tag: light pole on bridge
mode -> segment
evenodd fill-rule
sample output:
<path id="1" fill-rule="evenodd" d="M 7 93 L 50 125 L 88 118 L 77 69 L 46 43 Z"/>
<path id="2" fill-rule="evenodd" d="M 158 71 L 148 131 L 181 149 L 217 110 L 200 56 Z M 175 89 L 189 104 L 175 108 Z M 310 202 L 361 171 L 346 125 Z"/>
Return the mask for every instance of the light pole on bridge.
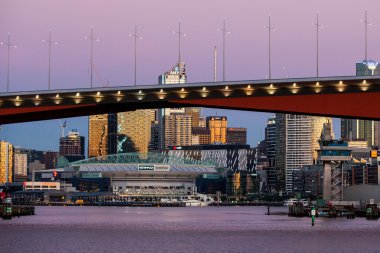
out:
<path id="1" fill-rule="evenodd" d="M 48 40 L 41 40 L 44 42 L 48 43 L 48 90 L 50 90 L 51 84 L 51 45 L 57 45 L 58 43 L 54 41 L 52 41 L 51 36 L 51 31 L 49 31 Z"/>
<path id="2" fill-rule="evenodd" d="M 93 43 L 94 41 L 99 42 L 99 38 L 94 38 L 93 33 L 93 27 L 91 27 L 90 34 L 89 38 L 87 35 L 85 38 L 86 39 L 90 40 L 90 81 L 91 89 L 93 86 Z"/>
<path id="3" fill-rule="evenodd" d="M 0 42 L 0 46 L 1 45 L 7 46 L 7 84 L 6 91 L 9 92 L 10 78 L 10 49 L 12 48 L 16 48 L 16 45 L 11 44 L 11 36 L 9 32 L 8 35 L 7 42 Z"/>
<path id="4" fill-rule="evenodd" d="M 224 18 L 223 23 L 223 28 L 218 29 L 223 32 L 223 81 L 225 81 L 225 48 L 226 34 L 228 34 L 231 32 L 227 30 L 226 29 L 226 21 Z"/>
<path id="5" fill-rule="evenodd" d="M 324 27 L 319 24 L 319 14 L 317 11 L 316 18 L 316 23 L 311 23 L 316 26 L 316 77 L 319 77 L 319 29 L 323 28 Z"/>
<path id="6" fill-rule="evenodd" d="M 268 29 L 268 79 L 271 79 L 271 31 L 274 30 L 275 30 L 275 28 L 271 26 L 271 17 L 269 14 L 268 21 L 268 26 L 265 26 L 266 29 Z"/>
<path id="7" fill-rule="evenodd" d="M 137 26 L 135 26 L 134 34 L 130 34 L 129 36 L 134 38 L 134 84 L 136 87 L 137 79 L 137 39 L 141 39 L 143 38 L 139 36 L 137 32 Z"/>

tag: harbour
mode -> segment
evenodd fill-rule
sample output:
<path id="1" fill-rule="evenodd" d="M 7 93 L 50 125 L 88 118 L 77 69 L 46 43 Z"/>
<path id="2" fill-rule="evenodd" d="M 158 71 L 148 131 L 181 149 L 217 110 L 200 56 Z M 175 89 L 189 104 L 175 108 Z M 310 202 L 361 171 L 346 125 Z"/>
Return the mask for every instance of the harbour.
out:
<path id="1" fill-rule="evenodd" d="M 10 220 L 0 220 L 0 226 L 3 232 L 0 241 L 3 252 L 143 252 L 295 252 L 378 252 L 379 245 L 378 236 L 380 230 L 379 221 L 372 221 L 361 218 L 350 220 L 343 218 L 332 219 L 324 218 L 317 218 L 313 228 L 309 217 L 289 217 L 285 215 L 266 215 L 267 207 L 234 207 L 154 208 L 132 207 L 98 207 L 84 206 L 80 207 L 62 206 L 36 206 L 36 215 Z M 287 207 L 271 207 L 271 213 L 287 213 Z"/>

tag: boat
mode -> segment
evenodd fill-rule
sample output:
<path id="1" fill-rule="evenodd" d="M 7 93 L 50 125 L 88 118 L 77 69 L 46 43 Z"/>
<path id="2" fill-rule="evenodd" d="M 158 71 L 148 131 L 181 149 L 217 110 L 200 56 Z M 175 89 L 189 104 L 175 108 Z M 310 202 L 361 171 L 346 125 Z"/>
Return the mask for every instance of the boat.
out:
<path id="1" fill-rule="evenodd" d="M 183 199 L 182 202 L 185 203 L 186 207 L 190 207 L 195 206 L 202 207 L 207 206 L 214 202 L 214 200 L 210 197 L 206 195 L 202 194 L 199 194 L 193 197 L 190 197 L 186 199 Z"/>

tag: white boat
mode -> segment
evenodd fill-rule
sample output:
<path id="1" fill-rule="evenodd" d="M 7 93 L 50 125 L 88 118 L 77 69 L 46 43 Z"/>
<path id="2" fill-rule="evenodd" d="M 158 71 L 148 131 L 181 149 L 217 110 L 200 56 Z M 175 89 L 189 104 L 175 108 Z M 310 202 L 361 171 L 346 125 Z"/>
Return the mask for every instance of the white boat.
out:
<path id="1" fill-rule="evenodd" d="M 214 202 L 214 200 L 206 195 L 202 194 L 198 194 L 197 196 L 191 198 L 190 196 L 188 199 L 183 199 L 182 202 L 185 203 L 187 207 L 197 206 L 200 207 L 208 206 L 210 204 Z"/>
<path id="2" fill-rule="evenodd" d="M 303 205 L 303 206 L 307 206 L 309 205 L 308 200 L 304 199 L 299 200 L 295 198 L 290 198 L 292 199 L 289 199 L 285 201 L 284 202 L 284 206 L 288 206 L 293 205 L 299 203 Z"/>

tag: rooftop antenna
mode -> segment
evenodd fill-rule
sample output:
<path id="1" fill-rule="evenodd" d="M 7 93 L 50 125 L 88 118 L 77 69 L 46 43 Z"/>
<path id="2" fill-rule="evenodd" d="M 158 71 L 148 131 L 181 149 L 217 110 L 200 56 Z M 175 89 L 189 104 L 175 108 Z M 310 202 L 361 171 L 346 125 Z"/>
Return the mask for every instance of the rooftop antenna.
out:
<path id="1" fill-rule="evenodd" d="M 6 91 L 9 92 L 10 76 L 10 49 L 12 48 L 16 48 L 16 45 L 11 44 L 11 36 L 9 32 L 8 34 L 8 38 L 7 42 L 0 42 L 0 46 L 1 45 L 7 46 L 7 84 Z"/>
<path id="2" fill-rule="evenodd" d="M 135 26 L 134 33 L 129 35 L 129 36 L 134 38 L 134 84 L 136 87 L 137 77 L 137 39 L 141 39 L 143 38 L 139 36 L 137 32 L 137 26 Z"/>
<path id="3" fill-rule="evenodd" d="M 316 23 L 311 23 L 316 26 L 316 77 L 319 77 L 319 29 L 323 28 L 324 27 L 319 24 L 319 12 L 317 12 L 316 15 Z"/>
<path id="4" fill-rule="evenodd" d="M 48 90 L 50 90 L 51 84 L 51 45 L 57 45 L 58 43 L 54 41 L 52 41 L 51 36 L 52 31 L 49 31 L 48 38 L 48 40 L 41 40 L 44 42 L 48 43 Z"/>
<path id="5" fill-rule="evenodd" d="M 271 31 L 274 30 L 275 30 L 275 28 L 271 26 L 271 17 L 269 14 L 268 21 L 268 26 L 265 26 L 266 29 L 268 29 L 268 69 L 268 79 L 271 79 Z"/>
<path id="6" fill-rule="evenodd" d="M 179 19 L 178 27 L 178 31 L 173 31 L 174 34 L 178 34 L 178 63 L 182 62 L 181 61 L 181 36 L 186 36 L 186 34 L 181 32 L 181 22 Z"/>
<path id="7" fill-rule="evenodd" d="M 59 121 L 61 129 L 61 136 L 62 138 L 65 137 L 65 133 L 66 123 L 66 119 L 63 123 L 60 119 Z"/>
<path id="8" fill-rule="evenodd" d="M 225 48 L 226 34 L 230 34 L 230 31 L 226 30 L 226 21 L 224 18 L 223 23 L 223 28 L 218 29 L 223 32 L 223 83 L 225 80 Z"/>
<path id="9" fill-rule="evenodd" d="M 365 29 L 365 61 L 367 61 L 368 60 L 367 55 L 367 47 L 368 49 L 367 42 L 368 33 L 367 29 L 368 31 L 368 26 L 372 24 L 370 23 L 369 22 L 367 18 L 367 10 L 365 10 L 365 16 L 364 20 L 361 21 L 364 23 Z"/>
<path id="10" fill-rule="evenodd" d="M 92 25 L 90 31 L 90 35 L 89 37 L 87 36 L 84 38 L 90 40 L 90 73 L 90 83 L 91 89 L 93 86 L 93 43 L 94 41 L 98 42 L 100 41 L 99 38 L 94 38 L 93 33 L 93 29 Z"/>
<path id="11" fill-rule="evenodd" d="M 217 48 L 218 47 L 214 46 L 214 82 L 218 81 L 217 80 Z"/>

